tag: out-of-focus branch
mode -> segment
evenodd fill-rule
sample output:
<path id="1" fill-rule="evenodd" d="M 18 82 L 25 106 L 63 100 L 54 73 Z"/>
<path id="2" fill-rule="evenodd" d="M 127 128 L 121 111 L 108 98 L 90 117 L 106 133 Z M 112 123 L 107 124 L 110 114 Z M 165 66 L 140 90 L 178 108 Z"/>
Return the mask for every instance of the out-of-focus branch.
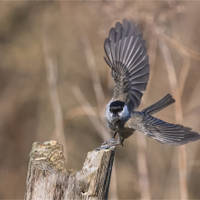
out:
<path id="1" fill-rule="evenodd" d="M 195 85 L 189 100 L 188 104 L 186 108 L 186 114 L 185 114 L 187 118 L 191 118 L 193 114 L 194 119 L 196 115 L 198 122 L 198 116 L 199 118 L 200 109 L 199 102 L 197 103 L 196 104 L 194 100 L 198 98 L 199 93 L 200 81 L 200 77 L 198 81 Z M 192 162 L 188 165 L 188 171 L 187 175 L 188 179 L 188 182 L 190 182 L 191 175 L 193 170 L 194 170 L 195 166 L 195 162 L 198 157 L 198 150 L 199 148 L 198 143 L 193 145 L 193 153 L 189 155 L 191 156 L 189 157 Z"/>
<path id="2" fill-rule="evenodd" d="M 88 69 L 89 67 L 91 77 L 93 84 L 93 86 L 95 93 L 99 108 L 101 111 L 103 104 L 104 106 L 105 98 L 104 93 L 101 84 L 99 74 L 98 74 L 96 65 L 92 48 L 90 42 L 89 38 L 85 35 L 83 35 L 82 38 L 82 42 L 84 46 L 84 50 L 87 63 Z"/>
<path id="3" fill-rule="evenodd" d="M 63 144 L 66 158 L 67 158 L 67 150 L 64 132 L 63 123 L 63 119 L 60 102 L 59 100 L 57 88 L 57 73 L 58 69 L 57 64 L 55 60 L 50 54 L 50 45 L 47 41 L 45 37 L 43 41 L 43 46 L 45 61 L 47 73 L 47 77 L 49 89 L 50 96 L 53 109 L 54 116 L 55 122 L 55 134 L 58 141 Z"/>
<path id="4" fill-rule="evenodd" d="M 73 85 L 72 88 L 72 90 L 82 108 L 85 112 L 89 118 L 93 125 L 96 130 L 102 139 L 105 141 L 109 140 L 111 136 L 109 134 L 104 128 L 101 123 L 101 122 L 98 118 L 96 113 L 92 107 L 86 99 L 85 97 L 78 86 Z M 90 109 L 89 113 L 88 110 L 88 109 Z M 95 116 L 97 117 L 92 117 Z M 104 129 L 103 131 L 101 130 Z"/>
<path id="5" fill-rule="evenodd" d="M 107 128 L 106 133 L 108 133 L 108 130 L 105 123 L 104 111 L 106 110 L 102 109 L 104 107 L 105 97 L 101 83 L 97 68 L 95 61 L 93 52 L 91 44 L 89 39 L 86 34 L 83 33 L 83 30 L 82 32 L 82 41 L 84 48 L 85 55 L 87 63 L 88 69 L 89 67 L 90 75 L 92 80 L 93 86 L 97 101 L 100 115 L 101 122 L 104 127 L 102 130 L 102 131 Z"/>
<path id="6" fill-rule="evenodd" d="M 161 36 L 166 42 L 167 43 L 171 46 L 174 46 L 172 47 L 178 51 L 176 52 L 181 52 L 183 54 L 188 56 L 188 55 L 192 58 L 196 60 L 199 60 L 200 62 L 200 53 L 193 50 L 181 44 L 175 40 L 170 37 L 166 35 L 161 35 Z"/>
<path id="7" fill-rule="evenodd" d="M 152 79 L 154 72 L 155 61 L 156 57 L 157 43 L 157 38 L 152 36 L 152 38 L 150 42 L 148 54 L 149 54 L 149 59 L 150 57 L 149 61 L 150 69 L 150 74 L 148 82 L 148 88 L 151 88 L 150 87 L 151 83 L 153 79 Z M 146 92 L 145 90 L 145 94 L 143 98 L 142 103 L 143 104 L 145 105 L 147 100 L 148 96 L 150 90 L 148 89 L 147 90 Z"/>
<path id="8" fill-rule="evenodd" d="M 183 64 L 181 69 L 180 76 L 178 81 L 179 85 L 179 89 L 180 97 L 182 97 L 183 92 L 186 80 L 190 67 L 190 62 L 191 58 L 189 56 L 185 55 L 184 57 L 183 55 Z"/>
<path id="9" fill-rule="evenodd" d="M 158 27 L 154 26 L 156 25 L 151 23 L 151 30 L 154 34 L 156 37 L 161 39 L 174 48 L 177 52 L 178 53 L 182 56 L 183 60 L 183 65 L 181 69 L 179 80 L 178 79 L 179 93 L 180 97 L 182 96 L 183 90 L 188 73 L 190 66 L 190 59 L 192 58 L 196 60 L 200 60 L 200 53 L 193 50 L 183 45 L 176 40 L 164 34 L 159 31 Z M 174 78 L 171 79 L 174 80 Z M 173 84 L 173 81 L 172 82 Z"/>
<path id="10" fill-rule="evenodd" d="M 141 198 L 141 200 L 147 200 L 151 199 L 150 192 L 149 182 L 148 175 L 147 161 L 146 156 L 146 139 L 141 133 L 137 132 L 137 151 L 137 161 L 139 177 L 139 183 Z"/>
<path id="11" fill-rule="evenodd" d="M 175 110 L 175 114 L 176 122 L 178 123 L 182 123 L 183 121 L 183 115 L 182 113 L 181 100 L 178 85 L 178 83 L 175 70 L 171 56 L 168 48 L 166 44 L 165 40 L 161 39 L 159 41 L 159 46 L 163 56 L 164 60 L 168 75 L 170 87 L 171 87 L 172 94 L 175 99 L 176 99 Z"/>
<path id="12" fill-rule="evenodd" d="M 137 140 L 137 159 L 139 178 L 139 183 L 141 195 L 141 199 L 151 199 L 148 174 L 147 162 L 146 155 L 146 146 L 147 148 L 146 141 L 146 137 L 145 137 L 140 133 L 137 132 L 136 136 Z M 156 55 L 157 43 L 157 39 L 155 36 L 153 40 L 151 40 L 149 51 L 150 63 L 151 70 L 150 77 L 148 82 L 148 86 L 150 86 L 153 74 Z M 144 97 L 142 103 L 145 107 L 148 96 L 148 94 L 149 90 L 147 90 Z"/>
<path id="13" fill-rule="evenodd" d="M 98 110 L 96 108 L 92 107 L 92 109 L 87 107 L 84 107 L 84 109 L 81 107 L 74 107 L 76 108 L 72 108 L 67 111 L 65 115 L 65 118 L 66 120 L 71 119 L 77 116 L 82 115 L 86 115 L 85 109 L 86 110 L 87 110 L 88 115 L 90 115 L 94 117 L 97 117 L 97 114 Z M 92 110 L 96 111 L 95 112 L 95 116 L 94 113 Z"/>
<path id="14" fill-rule="evenodd" d="M 174 19 L 172 24 L 173 26 L 173 31 L 175 39 L 175 41 L 179 43 L 180 46 L 178 50 L 177 48 L 177 54 L 178 52 L 181 56 L 183 60 L 183 64 L 182 65 L 178 82 L 180 97 L 181 99 L 183 92 L 186 80 L 190 67 L 190 59 L 191 59 L 190 55 L 183 45 L 180 44 L 182 43 L 181 40 L 180 35 L 175 31 L 178 26 L 179 26 L 178 22 L 177 15 L 174 15 Z"/>
<path id="15" fill-rule="evenodd" d="M 162 53 L 167 71 L 169 79 L 169 81 L 172 93 L 176 100 L 175 109 L 175 113 L 176 123 L 182 124 L 183 122 L 183 115 L 182 110 L 181 99 L 179 90 L 178 83 L 176 75 L 175 70 L 170 53 L 168 48 L 164 39 L 160 39 L 159 42 L 159 46 Z M 181 146 L 180 148 L 179 146 L 179 171 L 180 187 L 180 191 L 181 199 L 188 199 L 188 195 L 187 178 L 187 174 L 186 155 L 186 151 L 185 146 Z"/>
<path id="16" fill-rule="evenodd" d="M 155 35 L 156 36 L 161 39 L 163 40 L 169 45 L 174 48 L 177 52 L 182 54 L 183 55 L 189 56 L 194 59 L 200 61 L 200 52 L 197 52 L 183 45 L 176 40 L 172 38 L 167 35 L 166 35 L 159 31 L 159 29 L 156 25 L 151 23 L 149 26 L 151 30 Z"/>

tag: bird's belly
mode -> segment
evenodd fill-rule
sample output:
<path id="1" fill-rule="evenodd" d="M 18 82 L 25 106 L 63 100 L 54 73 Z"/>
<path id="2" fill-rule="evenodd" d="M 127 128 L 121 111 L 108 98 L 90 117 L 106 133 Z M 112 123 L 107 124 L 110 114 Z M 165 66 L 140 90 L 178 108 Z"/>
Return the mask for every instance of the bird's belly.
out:
<path id="1" fill-rule="evenodd" d="M 119 128 L 119 127 L 116 123 L 108 122 L 107 123 L 108 126 L 111 130 L 116 131 L 118 132 Z"/>
<path id="2" fill-rule="evenodd" d="M 125 126 L 119 122 L 120 121 L 114 123 L 112 122 L 107 121 L 107 124 L 110 129 L 114 131 L 118 132 L 119 136 L 125 138 L 123 139 L 127 138 L 133 134 L 134 130 L 135 129 L 131 129 L 127 127 L 123 127 Z"/>
<path id="3" fill-rule="evenodd" d="M 134 132 L 134 130 L 132 129 L 126 128 L 124 128 L 118 131 L 119 136 L 124 138 L 125 139 L 131 136 Z"/>

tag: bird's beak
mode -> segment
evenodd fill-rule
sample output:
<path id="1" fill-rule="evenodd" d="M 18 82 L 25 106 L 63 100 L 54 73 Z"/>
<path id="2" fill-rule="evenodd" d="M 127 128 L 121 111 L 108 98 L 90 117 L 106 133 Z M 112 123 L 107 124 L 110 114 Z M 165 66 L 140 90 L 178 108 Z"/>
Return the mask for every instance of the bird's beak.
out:
<path id="1" fill-rule="evenodd" d="M 112 117 L 118 117 L 118 114 L 114 113 L 113 112 Z"/>

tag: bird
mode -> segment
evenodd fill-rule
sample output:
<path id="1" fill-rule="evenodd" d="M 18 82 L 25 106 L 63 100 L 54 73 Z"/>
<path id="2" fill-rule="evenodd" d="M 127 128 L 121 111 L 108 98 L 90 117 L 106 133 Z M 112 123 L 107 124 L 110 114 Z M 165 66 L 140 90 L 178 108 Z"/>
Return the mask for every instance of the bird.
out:
<path id="1" fill-rule="evenodd" d="M 152 116 L 153 115 L 163 109 L 175 102 L 174 98 L 169 94 L 168 94 L 155 103 L 139 111 L 135 111 L 140 105 L 143 93 L 146 89 L 149 78 L 150 71 L 149 60 L 143 36 L 138 27 L 133 20 L 123 19 L 123 23 L 117 22 L 115 27 L 111 28 L 108 37 L 104 43 L 104 49 L 106 56 L 104 59 L 111 70 L 111 74 L 115 83 L 113 95 L 112 99 L 109 102 L 106 107 L 106 111 L 105 116 L 108 127 L 115 132 L 113 137 L 108 141 L 104 142 L 98 149 L 106 149 L 118 145 L 123 145 L 124 140 L 133 135 L 136 130 L 149 137 L 150 137 L 163 144 L 167 144 L 179 146 L 187 143 L 193 141 L 200 139 L 200 135 L 192 130 L 191 128 L 178 124 L 168 123 L 162 120 Z M 118 140 L 114 139 L 118 133 Z"/>

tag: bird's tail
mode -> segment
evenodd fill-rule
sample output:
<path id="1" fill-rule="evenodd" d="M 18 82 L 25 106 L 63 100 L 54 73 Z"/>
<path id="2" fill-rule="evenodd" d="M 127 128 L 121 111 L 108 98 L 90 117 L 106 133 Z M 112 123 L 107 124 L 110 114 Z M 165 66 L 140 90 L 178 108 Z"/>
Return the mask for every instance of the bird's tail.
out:
<path id="1" fill-rule="evenodd" d="M 153 104 L 142 110 L 142 112 L 144 112 L 150 115 L 153 115 L 163 109 L 175 102 L 175 101 L 171 95 L 169 94 L 168 94 L 160 100 Z"/>

